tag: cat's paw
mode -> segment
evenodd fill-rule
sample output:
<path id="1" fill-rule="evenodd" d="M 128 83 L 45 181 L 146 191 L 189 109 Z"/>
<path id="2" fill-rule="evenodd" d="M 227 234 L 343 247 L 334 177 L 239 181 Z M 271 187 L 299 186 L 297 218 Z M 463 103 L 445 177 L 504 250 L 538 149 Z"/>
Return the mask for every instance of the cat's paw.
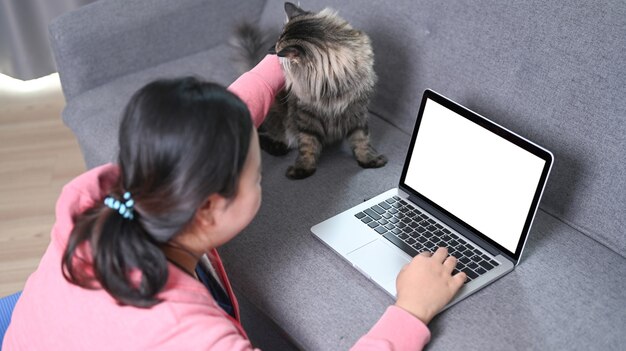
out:
<path id="1" fill-rule="evenodd" d="M 369 159 L 365 161 L 357 160 L 358 163 L 361 167 L 366 168 L 378 168 L 382 167 L 386 165 L 388 161 L 387 157 L 381 154 L 378 155 Z"/>
<path id="2" fill-rule="evenodd" d="M 294 166 L 290 166 L 287 170 L 286 175 L 289 179 L 297 180 L 298 179 L 303 179 L 308 177 L 315 173 L 316 169 L 316 168 L 309 169 L 299 168 Z"/>
<path id="3" fill-rule="evenodd" d="M 290 151 L 287 145 L 279 141 L 274 140 L 260 133 L 259 138 L 259 144 L 261 149 L 274 156 L 283 156 L 285 155 Z"/>

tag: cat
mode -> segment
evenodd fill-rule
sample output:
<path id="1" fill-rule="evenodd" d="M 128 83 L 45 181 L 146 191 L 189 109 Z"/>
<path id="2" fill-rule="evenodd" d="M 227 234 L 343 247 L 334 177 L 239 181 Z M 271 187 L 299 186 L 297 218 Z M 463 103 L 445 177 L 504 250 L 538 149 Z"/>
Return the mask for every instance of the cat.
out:
<path id="1" fill-rule="evenodd" d="M 316 13 L 306 11 L 287 1 L 284 8 L 288 19 L 278 39 L 271 47 L 270 52 L 279 56 L 286 80 L 285 89 L 279 93 L 263 124 L 259 128 L 260 148 L 273 155 L 284 155 L 294 148 L 299 149 L 295 164 L 287 169 L 286 176 L 291 179 L 303 179 L 315 173 L 323 146 L 345 139 L 349 141 L 354 156 L 361 168 L 382 168 L 387 162 L 387 158 L 375 150 L 370 143 L 367 108 L 377 80 L 373 67 L 374 57 L 369 37 L 361 31 L 355 29 L 334 11 L 328 8 Z M 243 24 L 237 29 L 233 44 L 240 54 L 238 61 L 249 69 L 261 59 L 266 47 L 267 35 L 250 24 Z"/>

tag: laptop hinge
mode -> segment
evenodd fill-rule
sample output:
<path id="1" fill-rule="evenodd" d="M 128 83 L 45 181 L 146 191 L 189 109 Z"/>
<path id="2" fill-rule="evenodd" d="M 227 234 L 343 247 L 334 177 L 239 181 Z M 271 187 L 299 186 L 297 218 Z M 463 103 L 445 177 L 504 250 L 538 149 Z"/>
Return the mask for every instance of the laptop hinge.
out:
<path id="1" fill-rule="evenodd" d="M 500 254 L 507 256 L 504 252 L 502 252 L 472 232 L 464 226 L 429 204 L 425 201 L 407 191 L 400 186 L 400 190 L 405 193 L 410 201 L 423 209 L 450 227 L 465 237 L 486 250 L 492 255 L 496 256 Z"/>

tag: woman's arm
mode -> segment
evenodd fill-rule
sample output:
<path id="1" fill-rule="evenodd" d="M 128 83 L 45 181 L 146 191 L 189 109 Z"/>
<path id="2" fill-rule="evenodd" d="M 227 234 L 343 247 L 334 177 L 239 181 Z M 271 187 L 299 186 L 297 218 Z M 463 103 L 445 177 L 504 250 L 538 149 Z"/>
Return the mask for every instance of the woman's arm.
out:
<path id="1" fill-rule="evenodd" d="M 430 333 L 426 326 L 439 311 L 449 302 L 463 285 L 466 279 L 466 274 L 462 272 L 452 275 L 457 262 L 456 258 L 449 256 L 446 248 L 440 247 L 434 253 L 424 252 L 414 257 L 412 261 L 403 268 L 398 275 L 396 282 L 397 292 L 397 300 L 394 306 L 389 307 L 385 313 L 373 328 L 356 343 L 352 350 L 421 350 L 430 339 Z"/>
<path id="2" fill-rule="evenodd" d="M 260 63 L 248 72 L 245 73 L 229 86 L 229 90 L 245 102 L 251 114 L 255 127 L 258 127 L 263 121 L 267 114 L 276 94 L 283 89 L 285 82 L 284 74 L 280 65 L 279 58 L 275 55 L 267 55 Z"/>
<path id="3" fill-rule="evenodd" d="M 390 306 L 379 320 L 366 335 L 363 336 L 351 349 L 352 351 L 373 350 L 421 350 L 430 341 L 430 332 L 426 325 L 417 318 L 401 308 L 396 306 Z"/>

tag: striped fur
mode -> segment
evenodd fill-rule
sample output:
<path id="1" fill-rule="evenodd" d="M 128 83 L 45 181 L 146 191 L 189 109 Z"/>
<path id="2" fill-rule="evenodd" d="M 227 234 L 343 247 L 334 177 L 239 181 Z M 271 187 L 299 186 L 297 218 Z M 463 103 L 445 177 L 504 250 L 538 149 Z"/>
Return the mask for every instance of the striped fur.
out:
<path id="1" fill-rule="evenodd" d="M 347 138 L 359 165 L 366 168 L 381 167 L 387 163 L 386 157 L 380 154 L 370 145 L 367 116 L 367 107 L 374 90 L 377 78 L 373 69 L 374 57 L 370 41 L 366 34 L 356 29 L 329 8 L 316 13 L 305 11 L 290 3 L 285 3 L 288 20 L 274 47 L 281 60 L 286 79 L 286 88 L 278 97 L 260 130 L 261 147 L 271 154 L 285 154 L 290 149 L 298 148 L 298 156 L 294 165 L 288 168 L 287 177 L 297 179 L 308 177 L 315 172 L 322 147 Z M 251 43 L 256 38 L 267 37 L 251 25 L 244 25 L 238 30 L 234 44 L 245 61 L 250 65 L 260 60 L 252 54 L 259 51 Z"/>

